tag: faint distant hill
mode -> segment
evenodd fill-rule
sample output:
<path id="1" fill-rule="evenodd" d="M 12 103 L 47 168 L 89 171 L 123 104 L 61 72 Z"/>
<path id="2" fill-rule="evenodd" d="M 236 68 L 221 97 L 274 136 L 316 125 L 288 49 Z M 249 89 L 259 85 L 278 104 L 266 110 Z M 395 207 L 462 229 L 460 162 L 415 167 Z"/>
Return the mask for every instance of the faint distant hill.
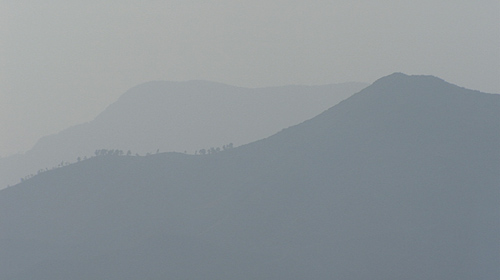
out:
<path id="1" fill-rule="evenodd" d="M 223 152 L 202 156 L 168 153 L 146 156 L 100 156 L 41 174 L 18 185 L 0 191 L 0 279 L 24 280 L 103 279 L 270 279 L 274 280 L 331 279 L 417 279 L 461 280 L 500 279 L 500 96 L 464 89 L 432 76 L 410 76 L 397 73 L 381 79 L 344 101 L 309 120 L 264 139 Z"/>
<path id="2" fill-rule="evenodd" d="M 348 83 L 317 86 L 290 86 L 259 88 L 243 88 L 205 81 L 172 82 L 162 81 L 143 83 L 129 90 L 92 121 L 74 126 L 60 132 L 40 139 L 32 149 L 25 154 L 0 159 L 0 188 L 19 182 L 20 178 L 30 174 L 36 174 L 39 169 L 51 168 L 63 162 L 75 162 L 77 157 L 92 156 L 96 149 L 118 149 L 141 154 L 170 151 L 193 153 L 198 150 L 219 147 L 231 143 L 235 146 L 245 144 L 268 136 L 282 129 L 309 119 L 367 86 L 362 83 Z"/>

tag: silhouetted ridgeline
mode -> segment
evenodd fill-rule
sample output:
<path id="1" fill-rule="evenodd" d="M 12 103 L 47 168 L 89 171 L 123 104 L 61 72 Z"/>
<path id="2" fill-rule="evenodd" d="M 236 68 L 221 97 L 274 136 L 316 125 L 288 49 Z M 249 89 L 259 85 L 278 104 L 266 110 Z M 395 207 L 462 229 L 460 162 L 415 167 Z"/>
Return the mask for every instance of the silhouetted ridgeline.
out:
<path id="1" fill-rule="evenodd" d="M 383 78 L 318 116 L 259 141 L 208 156 L 197 156 L 179 153 L 159 153 L 146 157 L 100 156 L 44 173 L 16 186 L 0 191 L 0 279 L 375 279 L 498 279 L 500 275 L 500 110 L 500 97 L 461 88 L 430 76 L 408 76 L 398 73 Z"/>
<path id="2" fill-rule="evenodd" d="M 83 161 L 96 156 L 133 156 L 133 152 L 129 149 L 126 153 L 122 150 L 116 149 L 99 149 L 94 151 L 94 155 L 90 157 L 85 156 L 83 157 L 77 157 L 76 163 L 77 162 Z M 222 150 L 220 147 L 212 147 L 208 149 L 202 149 L 195 151 L 194 155 L 209 155 L 221 152 L 222 151 L 227 151 L 233 148 L 233 144 L 231 143 L 222 146 Z M 39 169 L 36 174 L 39 175 L 44 172 L 52 170 L 66 166 L 72 163 L 63 161 L 57 165 L 50 168 Z M 20 178 L 20 181 L 23 182 L 35 176 L 35 174 L 29 174 Z M 154 153 L 149 152 L 144 155 L 146 156 L 150 156 Z M 158 148 L 154 154 L 158 154 L 160 151 Z M 141 156 L 136 152 L 134 156 Z M 6 186 L 10 188 L 10 185 Z M 186 150 L 184 153 L 187 154 Z"/>
<path id="3" fill-rule="evenodd" d="M 269 136 L 284 128 L 311 118 L 355 93 L 368 85 L 360 83 L 349 83 L 319 86 L 289 86 L 249 89 L 202 81 L 175 82 L 157 81 L 139 85 L 129 90 L 91 122 L 77 125 L 39 140 L 33 148 L 25 154 L 0 159 L 0 188 L 19 182 L 19 178 L 31 173 L 36 174 L 38 170 L 57 165 L 62 161 L 71 163 L 78 157 L 91 157 L 96 149 L 116 149 L 126 151 L 131 150 L 139 154 L 153 153 L 157 150 L 193 153 L 203 147 L 212 147 L 231 142 L 237 146 Z"/>

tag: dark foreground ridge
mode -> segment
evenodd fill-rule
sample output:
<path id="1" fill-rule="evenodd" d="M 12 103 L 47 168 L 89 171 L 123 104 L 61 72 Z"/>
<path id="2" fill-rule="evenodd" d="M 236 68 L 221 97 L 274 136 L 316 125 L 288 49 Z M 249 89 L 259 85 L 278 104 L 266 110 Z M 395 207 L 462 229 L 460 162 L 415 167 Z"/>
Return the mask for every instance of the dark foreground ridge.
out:
<path id="1" fill-rule="evenodd" d="M 165 153 L 142 157 L 101 156 L 43 173 L 16 186 L 0 191 L 0 279 L 331 279 L 498 279 L 500 258 L 500 100 L 499 96 L 464 89 L 430 76 L 412 76 L 393 74 L 377 81 L 365 89 L 314 118 L 262 140 L 226 151 L 206 156 Z"/>

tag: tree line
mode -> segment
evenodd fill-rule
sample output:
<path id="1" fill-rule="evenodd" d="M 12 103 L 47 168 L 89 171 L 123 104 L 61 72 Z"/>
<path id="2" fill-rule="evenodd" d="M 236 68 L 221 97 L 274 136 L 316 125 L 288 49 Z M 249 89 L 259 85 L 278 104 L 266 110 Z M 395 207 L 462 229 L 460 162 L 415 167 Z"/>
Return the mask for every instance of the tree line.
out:
<path id="1" fill-rule="evenodd" d="M 126 153 L 122 150 L 118 149 L 97 149 L 91 157 L 112 156 L 132 156 L 132 151 L 128 150 Z M 233 149 L 233 143 L 226 144 L 228 145 L 223 145 L 222 148 L 218 147 L 212 147 L 208 149 L 201 149 L 195 151 L 194 155 L 207 155 L 219 153 L 219 152 L 228 150 Z M 57 165 L 51 168 L 39 169 L 36 175 L 38 175 L 44 172 L 66 166 L 72 163 L 65 161 L 63 161 Z M 20 178 L 20 181 L 23 182 L 35 176 L 35 174 L 30 174 Z M 80 162 L 89 159 L 87 156 L 81 157 L 79 155 L 75 161 Z M 158 154 L 160 151 L 160 149 L 157 149 L 155 154 Z M 153 154 L 148 152 L 146 156 Z M 140 156 L 137 152 L 134 156 Z M 187 153 L 186 151 L 183 153 Z"/>
<path id="2" fill-rule="evenodd" d="M 233 147 L 233 143 L 228 143 L 230 144 L 224 145 L 223 144 L 222 149 L 219 147 L 212 147 L 208 149 L 202 149 L 198 151 L 195 151 L 195 155 L 208 155 L 217 153 L 222 151 L 226 151 L 232 149 Z"/>

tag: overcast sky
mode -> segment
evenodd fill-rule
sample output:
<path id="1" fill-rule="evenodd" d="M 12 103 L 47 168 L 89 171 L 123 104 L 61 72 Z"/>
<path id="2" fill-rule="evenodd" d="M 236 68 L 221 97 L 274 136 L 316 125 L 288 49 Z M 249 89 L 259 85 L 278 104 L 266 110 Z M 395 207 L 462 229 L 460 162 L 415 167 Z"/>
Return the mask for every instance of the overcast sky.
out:
<path id="1" fill-rule="evenodd" d="M 417 1 L 397 0 L 364 1 L 348 0 L 313 1 L 233 0 L 131 1 L 124 0 L 48 1 L 0 0 L 0 157 L 28 150 L 39 137 L 57 132 L 71 125 L 90 120 L 132 86 L 151 80 L 171 80 L 178 81 L 200 79 L 251 87 L 292 84 L 323 84 L 353 81 L 370 82 L 394 72 L 435 75 L 457 85 L 487 92 L 500 93 L 500 0 L 421 0 Z"/>

